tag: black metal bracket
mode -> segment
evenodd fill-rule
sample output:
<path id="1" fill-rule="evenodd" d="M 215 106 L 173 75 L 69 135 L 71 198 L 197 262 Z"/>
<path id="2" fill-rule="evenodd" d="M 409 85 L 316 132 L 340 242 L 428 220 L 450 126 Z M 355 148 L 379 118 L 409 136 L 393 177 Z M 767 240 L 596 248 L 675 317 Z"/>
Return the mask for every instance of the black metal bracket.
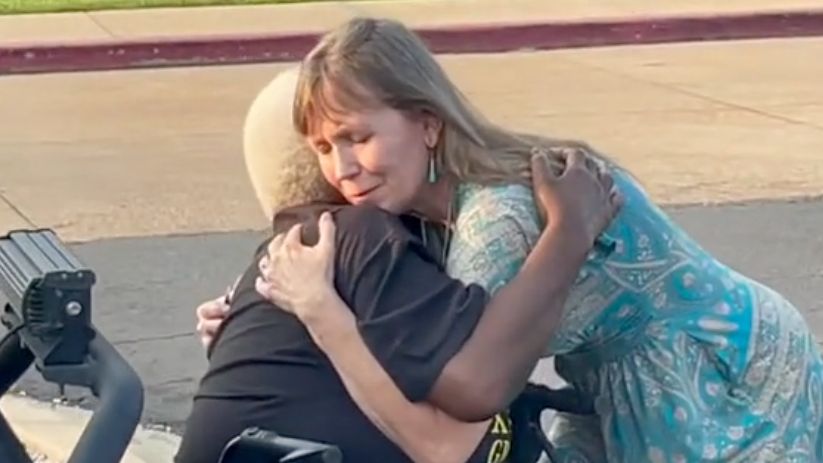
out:
<path id="1" fill-rule="evenodd" d="M 120 461 L 137 427 L 143 408 L 144 393 L 141 380 L 131 367 L 105 338 L 96 331 L 91 321 L 92 287 L 96 280 L 95 274 L 78 260 L 51 230 L 25 230 L 12 232 L 0 239 L 0 301 L 2 308 L 0 319 L 10 331 L 0 343 L 0 394 L 4 394 L 33 362 L 45 380 L 58 384 L 86 387 L 99 399 L 99 404 L 73 451 L 67 463 L 114 463 Z M 13 455 L 19 442 L 0 414 L 0 455 Z M 2 460 L 13 463 L 30 461 L 19 456 Z"/>

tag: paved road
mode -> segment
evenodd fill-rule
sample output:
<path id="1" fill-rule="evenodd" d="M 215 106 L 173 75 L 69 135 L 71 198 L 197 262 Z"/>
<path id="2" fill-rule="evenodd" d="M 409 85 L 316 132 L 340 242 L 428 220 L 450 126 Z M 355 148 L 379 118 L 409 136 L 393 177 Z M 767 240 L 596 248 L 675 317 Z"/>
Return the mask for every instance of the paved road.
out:
<path id="1" fill-rule="evenodd" d="M 440 60 L 466 94 L 489 116 L 519 130 L 587 140 L 634 171 L 656 200 L 664 204 L 709 203 L 816 195 L 823 193 L 823 90 L 819 77 L 823 72 L 823 38 L 559 50 L 555 52 L 444 56 Z M 0 110 L 0 230 L 20 222 L 55 228 L 73 242 L 128 236 L 157 236 L 259 229 L 261 216 L 241 161 L 241 127 L 244 113 L 255 94 L 283 65 L 261 65 L 1 77 Z"/>
<path id="2" fill-rule="evenodd" d="M 53 227 L 74 243 L 77 253 L 99 273 L 94 321 L 137 367 L 148 389 L 145 419 L 179 426 L 189 407 L 190 396 L 206 362 L 192 331 L 194 306 L 221 291 L 246 265 L 261 234 L 251 231 L 264 226 L 241 163 L 239 133 L 244 111 L 256 92 L 282 65 L 258 65 L 123 72 L 16 76 L 0 79 L 0 110 L 0 232 L 22 226 Z M 656 199 L 665 204 L 747 201 L 823 194 L 823 97 L 817 71 L 823 42 L 820 38 L 571 50 L 553 52 L 441 57 L 445 67 L 470 97 L 491 116 L 521 129 L 587 139 L 637 173 Z M 796 203 L 780 202 L 672 209 L 673 214 L 724 260 L 786 293 L 808 312 L 809 319 L 823 336 L 823 199 Z M 20 384 L 33 395 L 51 398 L 55 391 L 29 376 Z"/>
<path id="3" fill-rule="evenodd" d="M 178 429 L 188 410 L 191 394 L 205 367 L 204 356 L 192 332 L 193 309 L 197 303 L 220 292 L 232 278 L 249 263 L 252 250 L 263 236 L 262 232 L 236 232 L 206 235 L 103 240 L 74 245 L 76 253 L 98 273 L 99 281 L 95 296 L 95 322 L 106 336 L 115 343 L 141 374 L 147 389 L 146 421 L 166 423 Z M 786 294 L 806 312 L 818 335 L 823 336 L 823 237 L 823 199 L 798 202 L 751 203 L 713 207 L 686 207 L 670 209 L 672 215 L 712 251 L 738 269 L 762 280 Z M 29 393 L 44 398 L 55 397 L 55 388 L 44 384 L 30 375 L 19 384 Z M 77 398 L 77 391 L 69 391 L 70 397 Z"/>

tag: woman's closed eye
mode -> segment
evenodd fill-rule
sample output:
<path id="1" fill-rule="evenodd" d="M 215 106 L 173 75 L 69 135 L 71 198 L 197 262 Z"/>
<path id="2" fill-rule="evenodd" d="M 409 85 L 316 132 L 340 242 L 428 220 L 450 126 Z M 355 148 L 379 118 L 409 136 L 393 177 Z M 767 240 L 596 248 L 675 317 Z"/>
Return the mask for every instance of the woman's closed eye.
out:
<path id="1" fill-rule="evenodd" d="M 369 141 L 373 134 L 366 132 L 352 132 L 343 134 L 343 137 L 347 143 L 348 142 L 352 144 L 361 144 Z"/>

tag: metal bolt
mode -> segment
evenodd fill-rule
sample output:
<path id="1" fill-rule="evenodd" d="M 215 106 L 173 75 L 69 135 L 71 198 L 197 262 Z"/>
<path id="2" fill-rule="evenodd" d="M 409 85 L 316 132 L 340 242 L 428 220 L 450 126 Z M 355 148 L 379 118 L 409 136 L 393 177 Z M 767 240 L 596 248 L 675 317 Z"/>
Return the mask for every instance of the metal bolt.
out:
<path id="1" fill-rule="evenodd" d="M 82 312 L 83 308 L 80 303 L 75 301 L 70 301 L 65 307 L 66 313 L 70 316 L 77 316 Z"/>

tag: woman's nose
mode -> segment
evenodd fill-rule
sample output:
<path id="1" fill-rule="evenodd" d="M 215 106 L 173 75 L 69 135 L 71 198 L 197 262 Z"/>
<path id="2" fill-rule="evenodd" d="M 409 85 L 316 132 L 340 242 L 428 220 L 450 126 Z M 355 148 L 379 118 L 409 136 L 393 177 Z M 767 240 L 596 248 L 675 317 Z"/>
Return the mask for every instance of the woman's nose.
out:
<path id="1" fill-rule="evenodd" d="M 335 174 L 338 180 L 338 181 L 349 180 L 356 176 L 359 172 L 359 166 L 356 159 L 351 151 L 345 147 L 337 147 L 334 154 L 335 160 Z"/>

